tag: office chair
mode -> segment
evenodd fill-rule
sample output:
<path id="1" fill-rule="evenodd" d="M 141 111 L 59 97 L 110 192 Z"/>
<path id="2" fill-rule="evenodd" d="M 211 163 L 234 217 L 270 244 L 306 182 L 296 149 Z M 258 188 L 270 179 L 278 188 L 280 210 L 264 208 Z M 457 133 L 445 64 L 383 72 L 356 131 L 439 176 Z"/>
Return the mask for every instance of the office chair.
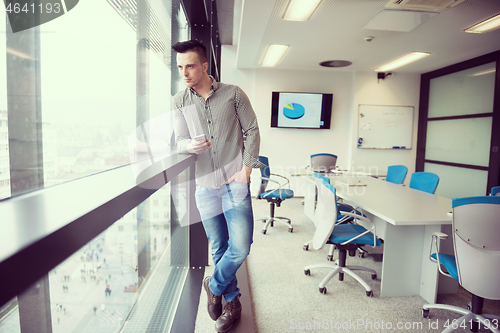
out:
<path id="1" fill-rule="evenodd" d="M 491 196 L 500 196 L 500 186 L 495 186 L 497 187 L 492 187 L 491 190 Z"/>
<path id="2" fill-rule="evenodd" d="M 388 167 L 387 175 L 386 177 L 386 181 L 391 182 L 397 184 L 403 184 L 404 181 L 407 174 L 408 169 L 406 166 L 402 165 L 393 165 Z"/>
<path id="3" fill-rule="evenodd" d="M 340 281 L 343 281 L 344 273 L 346 273 L 354 278 L 365 288 L 367 297 L 373 296 L 373 292 L 369 285 L 356 274 L 352 271 L 357 270 L 367 271 L 371 273 L 372 279 L 376 279 L 377 275 L 375 271 L 371 269 L 359 266 L 346 266 L 347 251 L 350 256 L 354 256 L 356 251 L 360 246 L 367 245 L 379 246 L 381 243 L 375 235 L 375 228 L 374 224 L 369 231 L 362 226 L 357 224 L 336 224 L 338 218 L 337 205 L 333 204 L 336 200 L 336 188 L 324 181 L 322 183 L 323 189 L 319 192 L 318 207 L 318 219 L 315 233 L 313 237 L 312 247 L 316 250 L 323 248 L 325 244 L 334 244 L 339 251 L 339 256 L 338 263 L 326 263 L 309 265 L 304 268 L 305 275 L 310 275 L 310 270 L 314 268 L 330 268 L 331 270 L 321 282 L 319 286 L 320 293 L 326 294 L 326 285 L 338 272 Z M 356 220 L 362 220 L 366 222 L 371 223 L 369 219 L 360 215 L 343 212 L 343 215 L 350 216 Z"/>
<path id="4" fill-rule="evenodd" d="M 257 221 L 262 221 L 266 223 L 262 231 L 265 235 L 270 224 L 272 228 L 275 220 L 284 224 L 289 228 L 288 231 L 293 233 L 293 229 L 290 219 L 285 217 L 275 217 L 274 215 L 276 206 L 280 207 L 281 202 L 294 196 L 294 192 L 289 187 L 289 180 L 285 177 L 270 172 L 268 158 L 263 156 L 259 156 L 258 160 L 266 165 L 260 169 L 261 173 L 261 184 L 257 199 L 266 199 L 270 204 L 270 215 L 256 220 Z M 287 181 L 282 184 L 275 180 L 271 179 L 271 176 L 279 177 L 284 179 Z M 275 183 L 278 187 L 273 189 L 268 190 L 267 186 L 269 182 Z M 289 188 L 281 188 L 287 184 Z"/>
<path id="5" fill-rule="evenodd" d="M 344 203 L 337 202 L 337 209 L 338 215 L 337 220 L 337 224 L 351 222 L 352 218 L 343 214 L 343 212 L 349 212 L 353 214 L 364 215 L 353 207 Z M 314 217 L 313 221 L 316 227 L 318 219 L 318 213 L 321 211 L 317 209 L 318 195 L 319 191 L 323 190 L 322 186 L 322 182 L 330 183 L 330 179 L 316 172 L 313 173 L 316 183 L 316 205 Z M 333 261 L 333 255 L 335 247 L 333 244 L 329 249 L 329 253 L 326 260 Z M 312 240 L 306 242 L 303 246 L 303 250 L 308 251 L 309 246 L 312 242 Z"/>
<path id="6" fill-rule="evenodd" d="M 461 286 L 472 294 L 472 301 L 467 309 L 444 304 L 427 304 L 423 306 L 422 314 L 424 318 L 429 318 L 429 309 L 433 308 L 449 310 L 464 315 L 455 322 L 459 325 L 451 326 L 443 332 L 450 332 L 464 324 L 472 326 L 471 331 L 478 332 L 478 321 L 494 332 L 500 333 L 497 328 L 489 325 L 495 323 L 491 319 L 500 320 L 500 316 L 482 313 L 484 299 L 500 300 L 500 255 L 500 244 L 497 239 L 500 232 L 500 196 L 482 196 L 452 199 L 453 218 L 452 222 L 454 255 L 440 253 L 438 239 L 445 239 L 449 236 L 438 231 L 432 234 L 430 249 L 430 260 L 437 263 L 440 273 L 453 278 L 458 281 Z M 437 252 L 431 251 L 434 243 Z M 443 271 L 443 266 L 447 272 Z"/>
<path id="7" fill-rule="evenodd" d="M 429 172 L 414 172 L 411 178 L 409 187 L 415 189 L 423 191 L 429 193 L 434 194 L 436 189 L 439 182 L 439 176 L 433 173 Z"/>
<path id="8" fill-rule="evenodd" d="M 337 156 L 332 154 L 326 153 L 321 153 L 317 154 L 311 155 L 311 168 L 313 172 L 318 172 L 325 173 L 330 172 L 335 169 L 336 166 Z"/>

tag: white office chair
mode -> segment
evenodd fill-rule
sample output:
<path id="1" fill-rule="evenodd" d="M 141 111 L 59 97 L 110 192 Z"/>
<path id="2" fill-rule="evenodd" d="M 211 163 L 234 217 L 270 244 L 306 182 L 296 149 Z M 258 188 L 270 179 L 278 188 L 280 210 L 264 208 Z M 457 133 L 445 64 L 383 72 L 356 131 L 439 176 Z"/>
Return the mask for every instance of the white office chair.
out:
<path id="1" fill-rule="evenodd" d="M 429 318 L 429 309 L 443 309 L 452 311 L 463 315 L 456 323 L 458 325 L 451 325 L 443 332 L 450 332 L 464 324 L 472 326 L 471 331 L 477 332 L 479 322 L 493 332 L 500 333 L 493 320 L 500 320 L 500 316 L 482 313 L 484 299 L 500 300 L 500 243 L 498 239 L 500 232 L 500 196 L 484 196 L 482 197 L 467 197 L 452 200 L 453 214 L 452 228 L 453 232 L 454 255 L 439 253 L 439 244 L 438 239 L 445 239 L 449 236 L 438 231 L 432 234 L 430 257 L 431 261 L 437 262 L 441 274 L 451 277 L 458 281 L 462 287 L 472 294 L 472 301 L 469 305 L 469 309 L 443 304 L 427 304 L 423 306 L 422 314 L 424 318 Z M 432 252 L 434 243 L 437 252 Z"/>
<path id="2" fill-rule="evenodd" d="M 339 203 L 337 200 L 337 210 L 339 215 L 336 224 L 345 223 L 350 221 L 353 219 L 349 216 L 343 215 L 343 212 L 349 212 L 353 214 L 364 215 L 359 211 L 355 208 L 351 206 L 344 203 Z M 315 204 L 316 204 L 314 216 L 313 221 L 316 227 L 318 219 L 320 219 L 320 211 L 317 208 L 318 199 L 317 201 L 319 191 L 323 190 L 322 182 L 324 181 L 330 184 L 330 179 L 316 172 L 313 173 L 315 178 L 316 186 L 316 197 Z M 326 260 L 333 261 L 333 257 L 335 246 L 332 244 L 330 247 L 328 255 Z M 309 246 L 312 242 L 312 240 L 306 242 L 303 246 L 303 250 L 308 251 Z"/>
<path id="3" fill-rule="evenodd" d="M 357 224 L 336 224 L 338 218 L 336 200 L 336 188 L 325 181 L 322 181 L 322 189 L 318 195 L 318 200 L 317 213 L 318 219 L 315 232 L 312 243 L 312 248 L 316 250 L 322 249 L 325 244 L 334 244 L 339 251 L 339 259 L 337 263 L 324 262 L 326 263 L 309 265 L 304 268 L 304 273 L 310 276 L 310 270 L 314 268 L 329 268 L 331 270 L 321 282 L 319 286 L 320 293 L 326 293 L 326 284 L 337 274 L 339 274 L 339 280 L 343 282 L 344 273 L 346 273 L 358 281 L 366 289 L 366 295 L 371 297 L 373 294 L 371 287 L 359 276 L 352 271 L 358 270 L 370 272 L 373 280 L 377 278 L 376 271 L 362 266 L 346 266 L 347 251 L 350 256 L 354 256 L 357 249 L 361 246 L 367 245 L 378 246 L 382 243 L 375 237 L 375 227 L 368 218 L 359 215 L 346 212 L 341 214 L 352 217 L 356 220 L 362 220 L 371 224 L 373 226 L 368 230 Z"/>

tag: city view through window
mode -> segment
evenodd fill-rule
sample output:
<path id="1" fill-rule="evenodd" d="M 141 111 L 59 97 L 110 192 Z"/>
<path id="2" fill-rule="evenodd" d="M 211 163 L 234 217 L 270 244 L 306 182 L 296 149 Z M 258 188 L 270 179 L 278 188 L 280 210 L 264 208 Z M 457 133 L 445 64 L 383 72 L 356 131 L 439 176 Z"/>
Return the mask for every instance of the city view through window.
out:
<path id="1" fill-rule="evenodd" d="M 176 31 L 175 35 L 178 40 L 188 39 L 187 21 L 178 1 L 148 1 L 148 9 L 123 1 L 83 1 L 64 15 L 35 28 L 9 35 L 19 37 L 23 33 L 38 42 L 25 47 L 34 53 L 27 52 L 8 41 L 9 27 L 4 7 L 0 6 L 0 41 L 0 201 L 19 194 L 11 191 L 14 180 L 11 167 L 23 156 L 11 143 L 19 141 L 20 126 L 13 126 L 19 101 L 12 102 L 19 86 L 30 85 L 39 86 L 38 102 L 32 128 L 38 139 L 37 171 L 43 179 L 30 191 L 88 177 L 131 163 L 130 136 L 135 132 L 139 119 L 146 121 L 171 112 L 172 86 L 179 86 L 171 74 L 172 26 Z M 50 292 L 50 309 L 53 332 L 116 332 L 124 327 L 151 272 L 159 265 L 170 266 L 171 220 L 172 212 L 171 185 L 167 184 L 162 188 L 48 273 Z M 0 332 L 21 332 L 19 302 L 15 299 L 0 309 Z M 140 10 L 144 10 L 150 15 L 146 20 L 156 20 L 154 34 L 150 25 L 140 21 Z M 145 49 L 138 48 L 140 38 L 147 40 Z M 165 134 L 162 138 L 168 146 L 170 138 Z M 165 133 L 172 133 L 167 127 Z"/>

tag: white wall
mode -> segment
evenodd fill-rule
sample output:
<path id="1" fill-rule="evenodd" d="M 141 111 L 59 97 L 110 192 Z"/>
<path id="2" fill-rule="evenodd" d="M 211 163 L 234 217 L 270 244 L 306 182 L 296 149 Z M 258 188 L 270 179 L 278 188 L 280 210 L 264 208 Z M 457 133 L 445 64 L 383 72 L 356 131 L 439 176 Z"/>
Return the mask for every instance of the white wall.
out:
<path id="1" fill-rule="evenodd" d="M 363 171 L 360 169 L 367 168 L 377 169 L 384 174 L 390 165 L 402 164 L 408 166 L 408 173 L 405 183 L 408 184 L 411 176 L 415 169 L 418 121 L 420 85 L 420 75 L 416 74 L 396 74 L 378 82 L 376 72 L 357 72 L 355 75 L 354 84 L 353 115 L 355 115 L 350 125 L 354 136 L 351 139 L 349 143 L 352 152 L 351 163 L 351 169 Z M 414 106 L 413 136 L 412 149 L 408 150 L 357 149 L 358 108 L 360 104 L 405 106 Z"/>
<path id="2" fill-rule="evenodd" d="M 316 153 L 332 153 L 338 156 L 337 166 L 354 170 L 364 167 L 376 166 L 384 173 L 390 164 L 405 164 L 412 173 L 415 165 L 416 147 L 416 136 L 420 75 L 395 75 L 377 83 L 376 72 L 358 73 L 328 69 L 310 71 L 267 69 L 237 69 L 235 64 L 237 46 L 222 46 L 221 73 L 222 82 L 240 86 L 249 96 L 258 119 L 261 136 L 261 145 L 260 154 L 269 157 L 271 172 L 285 175 L 290 178 L 292 187 L 296 196 L 303 196 L 307 184 L 299 177 L 290 176 L 301 171 L 309 162 L 310 155 Z M 406 105 L 415 106 L 414 139 L 413 149 L 406 151 L 389 151 L 360 149 L 356 148 L 358 104 L 395 105 Z M 333 93 L 333 99 L 331 129 L 326 130 L 271 128 L 271 91 L 315 92 Z M 256 169 L 252 176 L 253 180 L 252 191 L 257 190 L 259 173 Z"/>

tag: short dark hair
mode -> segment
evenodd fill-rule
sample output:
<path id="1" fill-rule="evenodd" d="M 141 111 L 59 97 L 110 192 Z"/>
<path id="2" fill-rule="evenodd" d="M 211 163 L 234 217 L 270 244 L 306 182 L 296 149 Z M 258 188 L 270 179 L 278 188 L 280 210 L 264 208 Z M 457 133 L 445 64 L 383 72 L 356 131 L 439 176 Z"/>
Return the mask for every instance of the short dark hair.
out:
<path id="1" fill-rule="evenodd" d="M 206 48 L 201 41 L 195 40 L 187 40 L 189 41 L 178 42 L 171 47 L 177 52 L 180 53 L 185 53 L 190 51 L 198 53 L 198 57 L 202 64 L 206 62 L 207 62 L 207 53 Z"/>

